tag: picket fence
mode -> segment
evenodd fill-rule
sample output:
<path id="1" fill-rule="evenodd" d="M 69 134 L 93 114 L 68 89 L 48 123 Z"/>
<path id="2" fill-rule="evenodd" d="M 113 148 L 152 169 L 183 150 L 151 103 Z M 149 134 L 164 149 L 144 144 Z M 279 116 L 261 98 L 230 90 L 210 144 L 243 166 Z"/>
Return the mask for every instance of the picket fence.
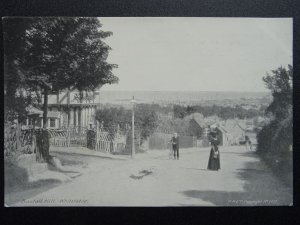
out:
<path id="1" fill-rule="evenodd" d="M 66 128 L 58 130 L 57 129 L 53 130 L 49 129 L 48 131 L 50 136 L 50 145 L 56 146 L 58 147 L 85 146 L 87 145 L 86 140 L 86 133 L 87 129 L 82 127 L 69 127 L 71 128 Z"/>
<path id="2" fill-rule="evenodd" d="M 78 146 L 87 147 L 93 149 L 97 151 L 106 152 L 115 152 L 120 151 L 125 148 L 126 142 L 126 136 L 118 133 L 113 134 L 103 130 L 104 129 L 97 128 L 88 130 L 87 128 L 71 127 L 73 128 L 66 128 L 62 130 L 49 130 L 50 138 L 50 145 L 61 147 L 71 147 Z M 93 143 L 87 143 L 91 141 Z"/>
<path id="3" fill-rule="evenodd" d="M 112 133 L 107 132 L 100 129 L 99 130 L 98 125 L 95 130 L 95 149 L 96 151 L 113 152 L 118 152 L 124 150 L 126 145 L 126 139 L 127 139 L 126 135 L 123 135 L 118 132 Z"/>
<path id="4" fill-rule="evenodd" d="M 9 123 L 5 123 L 4 130 L 4 155 L 6 156 L 13 155 L 19 153 L 29 153 L 34 152 L 35 148 L 34 144 L 33 132 L 35 132 L 31 129 L 26 130 L 22 130 L 20 124 L 16 123 L 15 124 Z"/>

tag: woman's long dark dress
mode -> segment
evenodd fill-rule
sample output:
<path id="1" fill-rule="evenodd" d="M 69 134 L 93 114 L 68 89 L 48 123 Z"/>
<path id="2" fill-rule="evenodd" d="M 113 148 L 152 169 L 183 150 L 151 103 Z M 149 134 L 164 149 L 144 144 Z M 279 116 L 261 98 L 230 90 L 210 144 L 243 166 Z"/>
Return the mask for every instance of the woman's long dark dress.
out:
<path id="1" fill-rule="evenodd" d="M 213 145 L 211 149 L 209 158 L 208 165 L 207 169 L 212 170 L 219 170 L 220 168 L 220 154 L 217 144 L 218 146 L 218 141 L 216 140 L 212 140 L 212 145 Z M 213 150 L 214 146 L 217 150 L 218 149 L 219 154 L 218 154 L 217 158 L 214 158 L 214 148 Z"/>

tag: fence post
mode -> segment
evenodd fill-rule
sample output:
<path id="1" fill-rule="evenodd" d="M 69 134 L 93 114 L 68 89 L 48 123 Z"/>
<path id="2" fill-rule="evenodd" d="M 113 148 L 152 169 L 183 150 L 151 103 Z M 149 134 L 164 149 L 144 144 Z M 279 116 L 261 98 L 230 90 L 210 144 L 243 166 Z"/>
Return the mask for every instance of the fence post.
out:
<path id="1" fill-rule="evenodd" d="M 70 129 L 68 126 L 67 131 L 67 147 L 70 147 Z"/>
<path id="2" fill-rule="evenodd" d="M 16 121 L 16 150 L 19 150 L 21 148 L 20 135 L 21 130 L 20 129 L 20 123 L 19 125 L 18 121 Z"/>
<path id="3" fill-rule="evenodd" d="M 34 153 L 36 153 L 36 135 L 33 129 L 32 134 L 32 138 L 31 147 L 31 151 Z"/>
<path id="4" fill-rule="evenodd" d="M 192 147 L 197 147 L 196 138 L 195 136 L 192 136 L 192 140 L 193 144 L 192 142 Z"/>

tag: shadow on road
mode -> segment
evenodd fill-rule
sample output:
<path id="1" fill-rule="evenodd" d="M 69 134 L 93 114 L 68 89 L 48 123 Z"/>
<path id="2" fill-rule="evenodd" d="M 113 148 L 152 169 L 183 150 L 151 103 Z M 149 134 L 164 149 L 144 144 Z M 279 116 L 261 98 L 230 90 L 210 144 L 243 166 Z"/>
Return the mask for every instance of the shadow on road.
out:
<path id="1" fill-rule="evenodd" d="M 205 171 L 209 171 L 206 169 L 192 168 L 185 167 L 181 167 L 179 168 L 186 169 L 198 170 Z"/>
<path id="2" fill-rule="evenodd" d="M 61 181 L 54 179 L 49 179 L 45 180 L 42 180 L 34 182 L 28 182 L 13 188 L 6 189 L 5 194 L 5 205 L 10 206 L 16 203 L 21 201 L 35 196 L 40 193 L 44 192 L 53 188 L 56 187 L 61 184 Z"/>
<path id="3" fill-rule="evenodd" d="M 243 191 L 239 192 L 233 191 L 225 191 L 203 190 L 187 190 L 182 192 L 186 197 L 200 199 L 211 203 L 217 206 L 274 206 L 283 205 L 287 206 L 292 204 L 293 200 L 292 192 L 293 194 L 292 187 L 285 186 L 277 179 L 273 176 L 269 169 L 260 161 L 246 162 L 245 168 L 237 170 L 234 175 L 240 180 L 244 182 Z"/>

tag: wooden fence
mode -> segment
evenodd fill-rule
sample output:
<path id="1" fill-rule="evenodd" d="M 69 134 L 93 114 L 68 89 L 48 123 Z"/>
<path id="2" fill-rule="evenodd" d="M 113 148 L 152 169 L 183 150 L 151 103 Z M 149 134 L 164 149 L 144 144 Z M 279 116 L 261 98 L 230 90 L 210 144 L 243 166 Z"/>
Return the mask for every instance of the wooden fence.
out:
<path id="1" fill-rule="evenodd" d="M 94 133 L 95 139 L 95 144 L 94 148 L 96 151 L 111 152 L 119 152 L 125 149 L 126 143 L 126 135 L 121 134 L 119 131 L 112 133 L 105 131 L 99 127 L 99 123 L 98 122 L 95 131 L 94 129 L 95 135 Z"/>
<path id="2" fill-rule="evenodd" d="M 35 144 L 34 133 L 33 129 L 22 130 L 20 124 L 16 123 L 15 124 L 9 123 L 5 123 L 4 128 L 4 155 L 6 156 L 10 156 L 19 153 L 31 153 L 35 151 Z"/>
<path id="3" fill-rule="evenodd" d="M 87 141 L 86 133 L 87 129 L 82 127 L 72 127 L 57 130 L 59 129 L 48 130 L 50 135 L 50 145 L 56 146 L 59 147 L 81 146 L 85 146 L 87 145 Z"/>
<path id="4" fill-rule="evenodd" d="M 98 126 L 94 129 L 80 128 L 78 127 L 66 128 L 59 130 L 49 130 L 50 138 L 50 145 L 61 147 L 81 146 L 98 151 L 107 152 L 116 152 L 121 151 L 125 148 L 126 142 L 126 136 L 121 134 L 120 132 L 112 133 L 105 131 Z"/>
<path id="5" fill-rule="evenodd" d="M 102 129 L 87 130 L 86 128 L 72 127 L 73 128 L 55 129 L 48 129 L 49 140 L 49 144 L 53 146 L 64 147 L 79 146 L 88 147 L 97 151 L 108 152 L 119 152 L 125 149 L 126 143 L 126 135 L 121 134 L 120 132 L 112 133 L 107 132 Z M 21 126 L 18 124 L 5 124 L 4 131 L 4 153 L 5 157 L 14 155 L 17 153 L 36 153 L 36 144 L 38 140 L 36 138 L 36 130 L 32 129 L 21 130 Z"/>

